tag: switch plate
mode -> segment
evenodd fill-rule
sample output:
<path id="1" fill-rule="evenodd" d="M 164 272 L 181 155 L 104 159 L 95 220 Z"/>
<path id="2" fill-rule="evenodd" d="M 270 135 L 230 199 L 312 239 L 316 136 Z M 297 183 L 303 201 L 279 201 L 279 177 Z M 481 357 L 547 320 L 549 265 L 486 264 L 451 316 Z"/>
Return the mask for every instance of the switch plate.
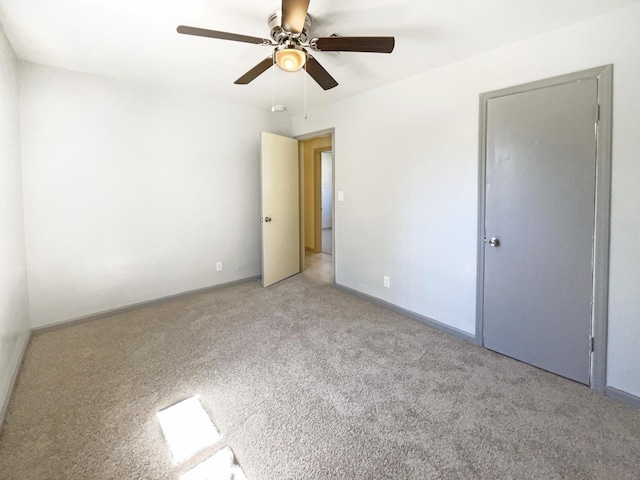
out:
<path id="1" fill-rule="evenodd" d="M 390 280 L 389 276 L 384 276 L 383 279 L 383 283 L 384 287 L 389 288 L 390 288 Z"/>
<path id="2" fill-rule="evenodd" d="M 344 200 L 344 195 L 343 191 L 338 191 L 338 201 L 341 202 Z"/>
<path id="3" fill-rule="evenodd" d="M 216 263 L 216 271 L 218 271 L 218 272 L 223 270 L 223 265 L 222 261 L 220 261 Z"/>

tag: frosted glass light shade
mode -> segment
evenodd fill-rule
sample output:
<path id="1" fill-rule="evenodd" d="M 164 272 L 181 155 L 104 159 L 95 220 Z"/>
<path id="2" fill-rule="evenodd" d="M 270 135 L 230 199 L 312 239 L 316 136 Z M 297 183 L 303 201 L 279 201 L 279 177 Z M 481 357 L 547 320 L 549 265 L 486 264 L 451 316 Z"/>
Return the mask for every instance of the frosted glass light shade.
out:
<path id="1" fill-rule="evenodd" d="M 283 70 L 291 72 L 296 71 L 303 67 L 306 61 L 306 53 L 295 48 L 285 48 L 276 52 L 276 62 Z"/>

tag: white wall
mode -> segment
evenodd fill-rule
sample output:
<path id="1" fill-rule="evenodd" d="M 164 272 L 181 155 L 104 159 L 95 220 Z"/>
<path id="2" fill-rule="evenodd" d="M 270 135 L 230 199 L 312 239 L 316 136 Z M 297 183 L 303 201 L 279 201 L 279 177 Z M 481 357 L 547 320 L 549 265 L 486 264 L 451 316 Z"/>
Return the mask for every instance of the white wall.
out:
<path id="1" fill-rule="evenodd" d="M 259 273 L 259 131 L 289 134 L 289 121 L 279 122 L 272 113 L 212 100 L 208 97 L 133 85 L 105 78 L 26 63 L 21 67 L 21 98 L 26 244 L 28 253 L 31 323 L 36 327 L 186 291 L 249 277 Z M 215 262 L 223 261 L 223 272 L 216 272 Z"/>
<path id="2" fill-rule="evenodd" d="M 344 202 L 336 204 L 336 279 L 339 283 L 390 302 L 469 333 L 474 333 L 475 316 L 478 156 L 478 95 L 488 91 L 610 63 L 614 63 L 614 110 L 609 329 L 608 385 L 640 397 L 640 239 L 640 114 L 640 2 L 613 13 L 502 48 L 309 112 L 308 121 L 299 116 L 292 118 L 294 136 L 335 127 L 336 189 L 344 191 Z M 391 276 L 391 289 L 382 288 L 382 275 Z"/>
<path id="3" fill-rule="evenodd" d="M 8 398 L 9 388 L 27 337 L 29 326 L 28 295 L 25 252 L 22 193 L 22 174 L 20 160 L 20 121 L 18 75 L 18 62 L 12 49 L 0 27 L 0 422 Z"/>

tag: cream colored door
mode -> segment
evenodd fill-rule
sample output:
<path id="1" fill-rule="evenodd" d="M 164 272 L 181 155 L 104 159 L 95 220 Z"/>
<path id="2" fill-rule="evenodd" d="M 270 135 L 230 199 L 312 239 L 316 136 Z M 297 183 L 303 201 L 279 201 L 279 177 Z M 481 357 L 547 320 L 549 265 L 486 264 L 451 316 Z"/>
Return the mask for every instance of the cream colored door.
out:
<path id="1" fill-rule="evenodd" d="M 261 138 L 261 206 L 262 254 L 262 287 L 267 287 L 300 272 L 299 192 L 298 167 L 298 140 L 268 133 L 262 131 Z"/>

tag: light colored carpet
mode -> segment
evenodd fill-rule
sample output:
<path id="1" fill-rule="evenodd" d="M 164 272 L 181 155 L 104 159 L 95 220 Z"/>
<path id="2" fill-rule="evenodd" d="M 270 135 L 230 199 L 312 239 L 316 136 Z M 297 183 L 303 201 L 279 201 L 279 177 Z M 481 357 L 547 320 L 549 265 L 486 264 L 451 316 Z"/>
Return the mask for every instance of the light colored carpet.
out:
<path id="1" fill-rule="evenodd" d="M 31 340 L 0 438 L 0 478 L 5 479 L 175 479 L 222 447 L 230 446 L 248 479 L 528 479 L 638 479 L 640 474 L 640 411 L 595 394 L 585 387 L 470 344 L 300 275 L 265 290 L 255 282 L 184 298 L 89 323 L 37 335 Z M 179 466 L 173 466 L 155 412 L 197 393 L 224 439 Z"/>

